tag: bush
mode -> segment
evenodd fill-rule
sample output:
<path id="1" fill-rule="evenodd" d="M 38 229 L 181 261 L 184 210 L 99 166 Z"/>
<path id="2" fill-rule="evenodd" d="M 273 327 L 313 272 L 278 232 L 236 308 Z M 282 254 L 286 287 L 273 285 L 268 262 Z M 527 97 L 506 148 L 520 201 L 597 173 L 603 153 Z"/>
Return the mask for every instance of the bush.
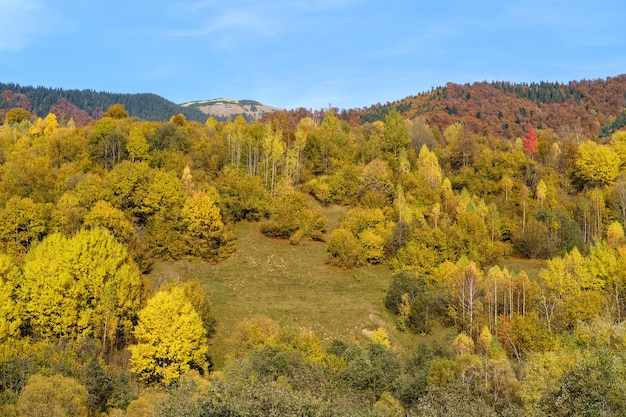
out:
<path id="1" fill-rule="evenodd" d="M 277 187 L 276 194 L 270 212 L 270 219 L 261 228 L 261 232 L 267 236 L 286 239 L 290 239 L 292 244 L 299 244 L 303 238 L 308 238 L 315 240 L 323 240 L 324 229 L 326 224 L 326 219 L 323 215 L 320 210 L 309 207 L 306 203 L 303 195 L 290 186 L 283 184 Z"/>
<path id="2" fill-rule="evenodd" d="M 334 230 L 329 239 L 327 249 L 328 254 L 327 259 L 327 263 L 343 268 L 352 268 L 360 266 L 364 264 L 361 246 L 358 240 L 354 237 L 350 231 L 343 228 L 339 228 Z"/>

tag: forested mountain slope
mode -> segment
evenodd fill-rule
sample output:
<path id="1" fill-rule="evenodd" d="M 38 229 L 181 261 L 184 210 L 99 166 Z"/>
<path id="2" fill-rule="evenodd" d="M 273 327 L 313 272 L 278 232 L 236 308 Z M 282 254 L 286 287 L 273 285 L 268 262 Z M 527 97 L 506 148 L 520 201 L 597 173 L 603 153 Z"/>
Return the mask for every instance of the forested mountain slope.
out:
<path id="1" fill-rule="evenodd" d="M 473 133 L 508 138 L 521 137 L 530 125 L 543 129 L 552 129 L 560 135 L 569 136 L 607 137 L 616 130 L 626 125 L 626 74 L 604 79 L 573 81 L 566 84 L 546 82 L 526 84 L 517 84 L 506 82 L 478 82 L 462 85 L 451 83 L 420 94 L 382 105 L 376 105 L 363 109 L 344 112 L 345 116 L 361 123 L 382 120 L 390 109 L 396 109 L 407 119 L 423 118 L 442 131 L 453 122 L 462 121 Z"/>
<path id="2" fill-rule="evenodd" d="M 165 121 L 169 120 L 173 115 L 182 114 L 189 120 L 204 122 L 208 116 L 193 107 L 183 107 L 154 94 L 123 94 L 104 92 L 98 92 L 91 90 L 66 90 L 58 88 L 34 87 L 0 83 L 0 118 L 4 119 L 4 115 L 8 109 L 15 107 L 21 107 L 36 115 L 44 117 L 51 112 L 57 115 L 57 119 L 67 121 L 72 117 L 77 125 L 82 126 L 102 117 L 103 112 L 113 104 L 122 104 L 130 116 L 146 120 Z"/>

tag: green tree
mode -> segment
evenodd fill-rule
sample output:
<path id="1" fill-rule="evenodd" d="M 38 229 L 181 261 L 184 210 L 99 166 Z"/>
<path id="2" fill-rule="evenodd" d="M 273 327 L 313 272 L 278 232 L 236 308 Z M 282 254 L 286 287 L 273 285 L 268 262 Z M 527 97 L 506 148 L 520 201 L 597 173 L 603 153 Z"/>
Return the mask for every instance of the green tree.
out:
<path id="1" fill-rule="evenodd" d="M 587 352 L 581 360 L 559 378 L 555 388 L 547 393 L 540 401 L 540 406 L 547 415 L 556 416 L 623 416 L 626 412 L 626 397 L 624 397 L 626 369 L 623 356 L 614 354 L 606 349 L 597 351 Z"/>
<path id="2" fill-rule="evenodd" d="M 177 286 L 168 291 L 160 291 L 148 300 L 146 307 L 139 312 L 139 320 L 134 332 L 137 342 L 129 347 L 131 354 L 131 369 L 142 380 L 151 384 L 161 384 L 168 386 L 177 381 L 191 369 L 206 370 L 208 366 L 206 330 L 200 317 L 189 300 L 186 296 L 183 288 Z"/>
<path id="3" fill-rule="evenodd" d="M 123 160 L 126 156 L 126 146 L 128 139 L 128 134 L 120 121 L 110 118 L 105 118 L 96 122 L 88 137 L 87 146 L 87 152 L 94 161 L 101 164 L 106 169 L 110 169 Z"/>
<path id="4" fill-rule="evenodd" d="M 74 379 L 65 377 L 61 375 L 45 376 L 36 374 L 31 377 L 21 393 L 18 399 L 17 405 L 19 416 L 28 417 L 38 417 L 42 416 L 59 417 L 84 417 L 90 414 L 87 405 L 87 400 L 88 394 L 86 389 Z"/>
<path id="5" fill-rule="evenodd" d="M 351 268 L 360 266 L 364 263 L 361 246 L 359 242 L 349 230 L 340 227 L 334 230 L 331 234 L 328 240 L 327 251 L 328 255 L 327 262 L 332 265 L 338 266 L 342 268 Z"/>
<path id="6" fill-rule="evenodd" d="M 267 345 L 273 345 L 277 343 L 281 332 L 279 325 L 271 319 L 265 316 L 257 315 L 238 323 L 232 333 L 229 342 L 231 349 L 230 356 L 234 357 L 243 356 L 252 350 L 260 348 Z"/>
<path id="7" fill-rule="evenodd" d="M 17 107 L 9 110 L 6 114 L 5 118 L 4 123 L 11 125 L 30 120 L 31 114 L 29 111 L 22 108 Z"/>
<path id="8" fill-rule="evenodd" d="M 326 223 L 326 219 L 319 209 L 310 207 L 306 202 L 302 193 L 296 190 L 286 182 L 281 182 L 276 189 L 272 205 L 270 209 L 270 218 L 262 227 L 262 233 L 273 237 L 284 238 L 288 238 L 292 244 L 298 244 L 305 238 L 320 240 L 322 239 Z"/>
<path id="9" fill-rule="evenodd" d="M 244 220 L 258 220 L 266 216 L 269 212 L 270 200 L 270 193 L 265 189 L 261 178 L 244 173 L 240 173 L 230 166 L 225 166 L 214 183 L 219 192 L 221 198 L 220 205 L 224 211 L 224 216 L 235 221 Z"/>

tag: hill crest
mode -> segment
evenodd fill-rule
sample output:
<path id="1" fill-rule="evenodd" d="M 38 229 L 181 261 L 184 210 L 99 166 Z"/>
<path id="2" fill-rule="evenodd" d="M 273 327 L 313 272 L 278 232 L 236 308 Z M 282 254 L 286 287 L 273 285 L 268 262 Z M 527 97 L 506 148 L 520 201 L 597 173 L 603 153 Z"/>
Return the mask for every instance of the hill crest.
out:
<path id="1" fill-rule="evenodd" d="M 246 120 L 258 120 L 266 114 L 271 113 L 279 109 L 253 100 L 240 100 L 229 98 L 217 98 L 213 99 L 192 101 L 180 104 L 180 106 L 187 108 L 195 108 L 208 116 L 212 116 L 219 120 L 235 117 L 242 114 Z"/>

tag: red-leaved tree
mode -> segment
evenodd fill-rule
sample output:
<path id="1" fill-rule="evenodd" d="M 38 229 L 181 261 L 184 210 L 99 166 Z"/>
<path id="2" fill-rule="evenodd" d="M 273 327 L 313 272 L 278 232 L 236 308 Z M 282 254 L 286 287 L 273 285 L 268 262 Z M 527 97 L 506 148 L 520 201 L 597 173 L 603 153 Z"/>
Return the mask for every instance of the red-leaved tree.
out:
<path id="1" fill-rule="evenodd" d="M 536 155 L 538 148 L 538 137 L 535 129 L 531 126 L 525 136 L 523 140 L 523 145 L 526 152 L 531 155 Z"/>

